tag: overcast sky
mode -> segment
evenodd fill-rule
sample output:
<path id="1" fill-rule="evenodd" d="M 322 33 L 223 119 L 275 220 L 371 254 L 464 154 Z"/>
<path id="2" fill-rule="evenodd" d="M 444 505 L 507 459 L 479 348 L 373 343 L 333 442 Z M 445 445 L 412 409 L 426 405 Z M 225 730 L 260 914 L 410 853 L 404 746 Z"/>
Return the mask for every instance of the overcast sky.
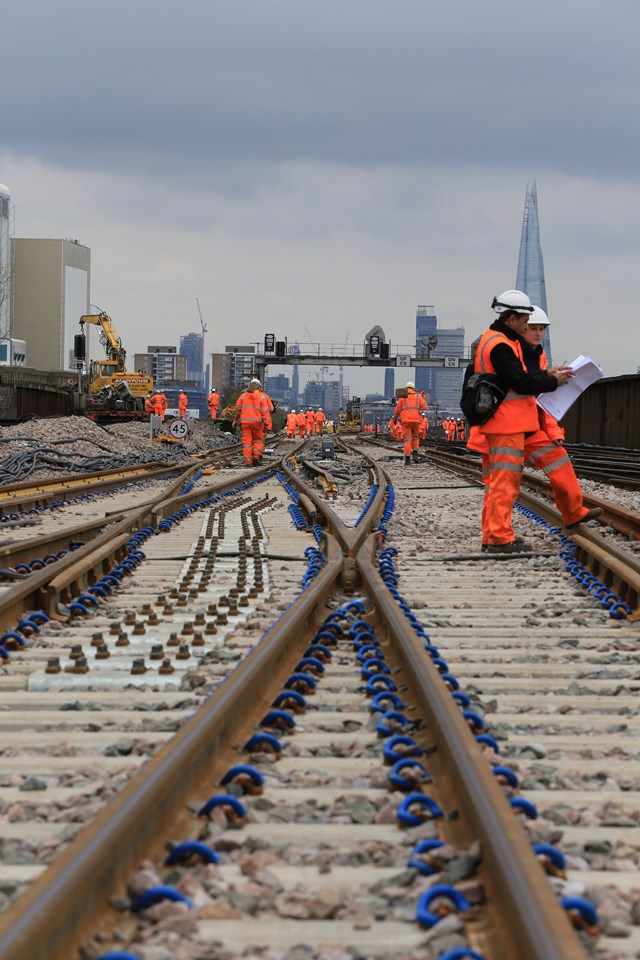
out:
<path id="1" fill-rule="evenodd" d="M 179 335 L 199 329 L 196 296 L 208 325 L 207 350 L 222 350 L 225 344 L 261 341 L 265 332 L 305 344 L 308 330 L 313 341 L 361 343 L 367 330 L 379 323 L 394 345 L 414 342 L 416 305 L 434 305 L 442 327 L 464 326 L 468 345 L 490 323 L 492 296 L 514 286 L 526 187 L 536 179 L 554 361 L 590 354 L 609 376 L 635 372 L 640 362 L 638 315 L 640 311 L 640 123 L 640 4 L 635 0 L 484 0 L 189 0 L 55 0 L 23 0 L 3 9 L 0 75 L 4 92 L 0 174 L 15 203 L 16 237 L 74 237 L 92 250 L 91 300 L 111 315 L 131 356 L 151 343 L 178 343 Z M 382 388 L 382 372 L 366 375 L 366 389 Z"/>

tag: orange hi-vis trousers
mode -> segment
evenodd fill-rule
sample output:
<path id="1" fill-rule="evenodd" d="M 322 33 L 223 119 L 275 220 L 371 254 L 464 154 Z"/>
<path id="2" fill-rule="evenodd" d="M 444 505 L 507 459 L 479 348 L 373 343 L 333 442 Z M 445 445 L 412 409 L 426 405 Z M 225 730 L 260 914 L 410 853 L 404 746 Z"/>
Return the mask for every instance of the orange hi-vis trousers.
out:
<path id="1" fill-rule="evenodd" d="M 486 544 L 508 544 L 516 538 L 512 523 L 513 508 L 518 496 L 524 464 L 524 432 L 514 434 L 485 434 L 489 447 L 489 482 L 485 494 L 482 522 L 482 542 Z"/>
<path id="2" fill-rule="evenodd" d="M 401 422 L 403 441 L 404 444 L 403 448 L 405 457 L 411 455 L 412 451 L 419 449 L 419 431 L 420 425 L 419 420 L 415 422 Z"/>
<path id="3" fill-rule="evenodd" d="M 525 458 L 531 465 L 543 470 L 549 481 L 555 503 L 562 516 L 563 523 L 567 525 L 578 522 L 587 514 L 588 510 L 584 505 L 582 492 L 572 464 L 565 448 L 551 440 L 545 431 L 540 430 L 525 439 Z"/>
<path id="4" fill-rule="evenodd" d="M 264 430 L 262 420 L 241 422 L 241 428 L 244 462 L 248 465 L 252 465 L 252 461 L 262 456 L 264 449 Z"/>
<path id="5" fill-rule="evenodd" d="M 565 525 L 574 524 L 587 514 L 588 508 L 584 506 L 582 492 L 575 471 L 565 448 L 551 440 L 545 431 L 538 431 L 524 439 L 524 460 L 530 464 L 543 470 L 550 482 L 553 497 Z M 490 464 L 489 456 L 483 452 L 482 457 L 482 477 L 486 492 L 489 486 Z M 483 532 L 485 529 L 486 499 L 483 508 Z"/>

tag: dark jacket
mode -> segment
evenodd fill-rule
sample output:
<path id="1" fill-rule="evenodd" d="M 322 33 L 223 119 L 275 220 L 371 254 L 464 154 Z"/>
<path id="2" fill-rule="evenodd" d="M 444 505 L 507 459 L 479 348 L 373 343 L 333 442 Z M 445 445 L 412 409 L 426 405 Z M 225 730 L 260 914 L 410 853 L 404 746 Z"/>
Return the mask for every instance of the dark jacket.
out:
<path id="1" fill-rule="evenodd" d="M 491 350 L 491 361 L 502 386 L 511 389 L 520 395 L 536 395 L 540 393 L 551 392 L 557 390 L 558 382 L 555 376 L 539 370 L 538 359 L 532 356 L 530 367 L 527 357 L 527 351 L 533 352 L 533 348 L 522 339 L 515 331 L 498 319 L 491 325 L 490 329 L 498 331 L 512 341 L 519 341 L 522 347 L 527 371 L 524 370 L 514 352 L 505 344 L 498 344 Z"/>

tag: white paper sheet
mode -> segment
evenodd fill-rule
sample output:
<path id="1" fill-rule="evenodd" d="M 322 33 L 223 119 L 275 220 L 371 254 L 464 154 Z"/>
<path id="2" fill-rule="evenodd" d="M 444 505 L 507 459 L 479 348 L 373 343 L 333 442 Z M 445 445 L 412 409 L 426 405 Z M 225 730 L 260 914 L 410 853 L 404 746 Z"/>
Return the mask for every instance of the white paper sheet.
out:
<path id="1" fill-rule="evenodd" d="M 604 376 L 602 369 L 589 357 L 580 354 L 570 365 L 574 373 L 572 378 L 557 388 L 554 392 L 542 394 L 537 397 L 537 404 L 557 420 L 561 419 L 586 388 Z"/>

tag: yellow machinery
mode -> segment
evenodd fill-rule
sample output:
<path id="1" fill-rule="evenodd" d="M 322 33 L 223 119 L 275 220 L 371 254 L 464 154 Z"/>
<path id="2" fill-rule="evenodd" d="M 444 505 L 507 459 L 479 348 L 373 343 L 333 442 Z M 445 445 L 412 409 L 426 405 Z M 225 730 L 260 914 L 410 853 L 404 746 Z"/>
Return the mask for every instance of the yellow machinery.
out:
<path id="1" fill-rule="evenodd" d="M 339 413 L 338 419 L 336 425 L 336 433 L 356 433 L 360 432 L 362 419 L 361 406 L 359 398 L 353 398 L 353 400 L 347 403 L 346 410 Z"/>
<path id="2" fill-rule="evenodd" d="M 99 328 L 99 338 L 106 351 L 107 359 L 99 361 L 90 360 L 88 370 L 88 415 L 111 418 L 144 416 L 144 398 L 153 391 L 153 377 L 126 369 L 126 351 L 111 319 L 105 312 L 95 314 L 83 315 L 80 319 L 81 329 L 84 333 L 84 324 L 89 323 Z"/>

